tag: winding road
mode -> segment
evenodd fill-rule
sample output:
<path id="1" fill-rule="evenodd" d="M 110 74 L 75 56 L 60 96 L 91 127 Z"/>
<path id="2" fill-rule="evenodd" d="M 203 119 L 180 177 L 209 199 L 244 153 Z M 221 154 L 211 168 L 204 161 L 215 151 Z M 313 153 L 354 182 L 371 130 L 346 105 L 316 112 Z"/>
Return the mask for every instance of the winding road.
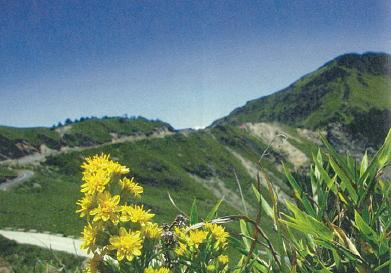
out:
<path id="1" fill-rule="evenodd" d="M 43 233 L 27 232 L 12 231 L 4 230 L 0 230 L 0 235 L 1 235 L 8 239 L 13 240 L 19 243 L 32 245 L 57 251 L 62 251 L 71 254 L 84 257 L 91 257 L 86 252 L 80 249 L 81 241 L 80 239 L 76 239 L 60 236 L 62 235 L 55 235 Z"/>
<path id="2" fill-rule="evenodd" d="M 149 136 L 144 135 L 136 136 L 125 136 L 114 139 L 110 142 L 92 146 L 70 147 L 63 147 L 59 150 L 52 150 L 46 147 L 45 149 L 41 149 L 41 152 L 35 153 L 19 158 L 13 159 L 9 159 L 0 161 L 0 165 L 12 166 L 17 168 L 21 166 L 38 165 L 46 160 L 47 156 L 54 156 L 75 151 L 82 151 L 110 145 L 120 143 L 140 141 L 140 140 L 158 138 L 163 138 L 174 133 L 169 131 L 165 130 L 164 131 L 156 132 Z M 20 169 L 17 172 L 17 177 L 0 184 L 0 191 L 7 191 L 25 182 L 33 176 L 34 172 L 32 170 Z"/>
<path id="3" fill-rule="evenodd" d="M 29 180 L 34 174 L 35 173 L 31 170 L 18 170 L 17 173 L 17 177 L 13 179 L 8 180 L 5 182 L 0 184 L 0 191 L 7 191 Z"/>

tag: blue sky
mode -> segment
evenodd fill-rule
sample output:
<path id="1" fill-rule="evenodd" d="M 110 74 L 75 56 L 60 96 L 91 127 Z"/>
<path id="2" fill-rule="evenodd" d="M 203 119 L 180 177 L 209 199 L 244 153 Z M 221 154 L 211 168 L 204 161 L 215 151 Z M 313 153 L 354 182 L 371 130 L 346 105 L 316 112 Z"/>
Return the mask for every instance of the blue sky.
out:
<path id="1" fill-rule="evenodd" d="M 249 100 L 275 92 L 338 55 L 349 52 L 383 51 L 391 53 L 391 6 L 387 1 L 343 1 L 339 0 L 299 1 L 217 1 L 87 1 L 24 1 L 0 1 L 0 124 L 15 126 L 49 126 L 65 119 L 83 116 L 124 115 L 140 115 L 167 121 L 177 128 L 205 126 Z"/>

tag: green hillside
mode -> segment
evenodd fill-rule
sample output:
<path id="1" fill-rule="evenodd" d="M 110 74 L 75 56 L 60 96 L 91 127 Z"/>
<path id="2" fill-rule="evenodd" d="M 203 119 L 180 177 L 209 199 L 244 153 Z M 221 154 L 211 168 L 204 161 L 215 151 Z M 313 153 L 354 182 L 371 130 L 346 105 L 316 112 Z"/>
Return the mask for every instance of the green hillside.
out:
<path id="1" fill-rule="evenodd" d="M 33 228 L 39 230 L 47 230 L 67 234 L 78 235 L 82 225 L 74 213 L 76 208 L 75 202 L 80 196 L 79 192 L 81 173 L 80 164 L 86 156 L 103 153 L 110 154 L 113 158 L 130 167 L 132 173 L 145 189 L 143 200 L 146 206 L 152 209 L 158 216 L 158 222 L 169 222 L 179 213 L 169 201 L 167 193 L 171 194 L 178 206 L 185 211 L 189 211 L 192 198 L 198 199 L 200 209 L 205 212 L 213 206 L 219 199 L 224 197 L 227 202 L 223 206 L 221 212 L 227 214 L 233 214 L 238 210 L 242 210 L 235 172 L 241 184 L 245 195 L 250 197 L 245 199 L 250 207 L 253 201 L 251 190 L 251 183 L 255 181 L 248 173 L 239 160 L 223 145 L 219 141 L 216 129 L 213 134 L 207 131 L 184 134 L 179 133 L 159 139 L 146 139 L 133 142 L 115 144 L 57 155 L 48 157 L 46 161 L 36 171 L 35 177 L 13 192 L 0 192 L 0 227 L 11 226 L 22 228 Z M 260 151 L 264 144 L 254 141 L 252 145 L 258 145 Z"/>
<path id="2" fill-rule="evenodd" d="M 46 145 L 48 148 L 58 150 L 62 147 L 89 146 L 110 142 L 114 139 L 129 136 L 136 136 L 143 135 L 148 136 L 160 131 L 173 131 L 173 129 L 169 124 L 159 121 L 148 120 L 142 117 L 132 118 L 111 117 L 102 119 L 94 118 L 86 119 L 63 126 L 48 128 L 43 127 L 29 128 L 19 128 L 0 126 L 0 159 L 17 158 L 40 151 L 42 145 Z"/>
<path id="3" fill-rule="evenodd" d="M 370 145 L 376 145 L 384 138 L 383 134 L 390 126 L 389 118 L 391 109 L 389 87 L 390 77 L 387 73 L 386 62 L 390 60 L 390 55 L 369 53 L 364 55 L 350 54 L 339 57 L 300 79 L 287 88 L 270 96 L 251 101 L 224 118 L 215 122 L 207 129 L 195 131 L 190 130 L 176 131 L 167 123 L 139 118 L 109 118 L 84 120 L 53 128 L 22 128 L 0 127 L 0 163 L 6 165 L 0 168 L 0 180 L 15 177 L 17 170 L 28 169 L 34 171 L 34 176 L 20 186 L 10 191 L 0 192 L 0 228 L 8 227 L 34 229 L 70 235 L 79 235 L 83 225 L 82 221 L 75 216 L 76 200 L 81 196 L 79 191 L 81 174 L 80 165 L 84 158 L 94 154 L 107 153 L 122 164 L 129 166 L 136 179 L 145 189 L 143 201 L 145 206 L 156 212 L 158 223 L 169 222 L 179 213 L 166 196 L 168 191 L 182 210 L 189 211 L 193 198 L 198 200 L 201 215 L 206 213 L 221 197 L 225 199 L 220 214 L 233 214 L 244 210 L 237 181 L 242 187 L 246 207 L 250 212 L 255 203 L 250 185 L 256 181 L 257 172 L 261 170 L 262 190 L 267 191 L 264 175 L 270 178 L 282 202 L 292 194 L 282 170 L 282 161 L 297 174 L 305 174 L 319 142 L 318 128 L 328 136 L 333 136 L 336 123 L 342 124 L 345 131 L 356 139 L 360 136 L 368 141 L 356 148 L 360 154 Z M 39 152 L 43 160 L 17 161 L 24 156 Z M 339 145 L 351 148 L 349 139 L 340 138 Z M 270 229 L 271 223 L 266 220 L 261 224 Z M 42 144 L 52 150 L 48 152 L 42 151 Z"/>
<path id="4" fill-rule="evenodd" d="M 214 122 L 212 126 L 227 124 L 237 125 L 248 122 L 277 122 L 286 124 L 296 127 L 315 129 L 327 127 L 331 123 L 341 123 L 351 134 L 359 134 L 367 139 L 370 144 L 378 145 L 385 136 L 387 130 L 391 124 L 391 76 L 390 72 L 391 56 L 387 54 L 377 53 L 366 53 L 361 55 L 357 54 L 349 54 L 343 55 L 327 63 L 315 71 L 306 75 L 286 88 L 271 95 L 247 102 L 245 106 L 236 109 L 227 116 Z"/>

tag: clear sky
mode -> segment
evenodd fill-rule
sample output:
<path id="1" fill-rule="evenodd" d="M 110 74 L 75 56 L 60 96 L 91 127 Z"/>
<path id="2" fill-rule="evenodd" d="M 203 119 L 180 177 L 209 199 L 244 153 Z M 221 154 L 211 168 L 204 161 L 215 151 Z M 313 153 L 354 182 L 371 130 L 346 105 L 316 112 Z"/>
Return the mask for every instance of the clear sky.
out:
<path id="1" fill-rule="evenodd" d="M 129 0 L 119 1 L 89 0 L 45 1 L 0 0 L 0 124 L 16 126 L 48 126 L 68 118 L 74 119 L 83 116 L 124 115 L 140 115 L 150 118 L 157 118 L 170 123 L 177 128 L 205 126 L 251 99 L 266 95 L 285 87 L 303 75 L 317 68 L 334 57 L 344 53 L 374 51 L 391 52 L 391 5 L 384 1 L 303 0 L 201 1 L 141 1 Z"/>

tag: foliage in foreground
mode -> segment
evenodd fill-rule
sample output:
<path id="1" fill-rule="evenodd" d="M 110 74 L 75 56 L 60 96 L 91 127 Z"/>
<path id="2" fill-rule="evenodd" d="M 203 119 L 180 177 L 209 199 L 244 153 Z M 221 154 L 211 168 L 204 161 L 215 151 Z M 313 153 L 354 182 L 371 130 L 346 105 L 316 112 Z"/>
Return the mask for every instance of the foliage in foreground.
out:
<path id="1" fill-rule="evenodd" d="M 194 203 L 189 217 L 180 216 L 170 225 L 159 226 L 152 222 L 153 213 L 135 204 L 143 191 L 142 187 L 131 178 L 123 177 L 129 170 L 104 155 L 87 159 L 84 165 L 82 192 L 86 195 L 79 202 L 79 213 L 88 220 L 83 233 L 84 247 L 94 254 L 86 270 L 87 272 L 194 273 L 219 272 L 357 272 L 391 272 L 391 235 L 390 198 L 391 184 L 382 175 L 385 168 L 391 161 L 391 130 L 384 144 L 371 160 L 365 155 L 359 164 L 349 156 L 340 157 L 324 139 L 325 151 L 314 155 L 310 173 L 310 191 L 305 191 L 286 168 L 285 172 L 294 193 L 293 200 L 286 200 L 286 207 L 281 207 L 268 177 L 264 175 L 260 166 L 262 177 L 269 186 L 269 192 L 261 192 L 260 177 L 252 189 L 259 203 L 258 211 L 255 217 L 247 215 L 234 215 L 216 218 L 216 213 L 221 202 L 217 204 L 203 221 L 198 223 L 197 207 Z M 228 243 L 243 255 L 237 264 L 228 264 L 229 258 L 225 252 Z M 227 233 L 222 224 L 234 221 L 239 222 L 241 233 L 237 235 Z M 259 225 L 269 217 L 273 223 L 273 233 L 269 234 Z M 269 204 L 266 200 L 273 200 Z"/>

